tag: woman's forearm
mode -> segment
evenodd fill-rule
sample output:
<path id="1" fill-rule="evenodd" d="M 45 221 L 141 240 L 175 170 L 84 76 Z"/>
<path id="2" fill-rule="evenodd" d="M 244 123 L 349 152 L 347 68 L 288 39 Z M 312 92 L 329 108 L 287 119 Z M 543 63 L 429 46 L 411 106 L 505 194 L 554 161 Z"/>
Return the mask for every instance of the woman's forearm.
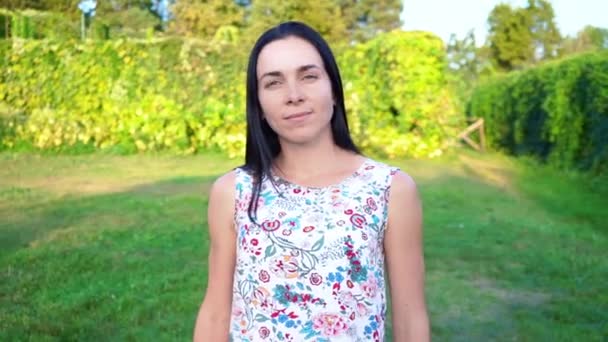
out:
<path id="1" fill-rule="evenodd" d="M 229 335 L 230 313 L 224 310 L 214 310 L 207 307 L 204 303 L 200 309 L 196 321 L 193 342 L 225 342 L 229 341 Z"/>
<path id="2" fill-rule="evenodd" d="M 430 342 L 430 333 L 429 320 L 426 311 L 416 313 L 412 312 L 408 313 L 393 313 L 392 321 L 393 339 L 394 342 Z"/>

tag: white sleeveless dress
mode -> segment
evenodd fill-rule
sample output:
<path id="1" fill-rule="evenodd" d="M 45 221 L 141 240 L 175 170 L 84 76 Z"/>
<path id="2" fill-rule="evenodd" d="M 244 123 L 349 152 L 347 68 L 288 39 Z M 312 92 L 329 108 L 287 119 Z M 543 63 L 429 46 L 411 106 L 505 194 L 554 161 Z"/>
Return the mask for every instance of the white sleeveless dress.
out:
<path id="1" fill-rule="evenodd" d="M 336 185 L 320 188 L 305 187 L 291 183 L 275 176 L 276 189 L 267 178 L 263 183 L 258 206 L 256 225 L 250 221 L 247 211 L 252 192 L 252 177 L 242 169 L 236 169 L 236 199 L 235 226 L 237 230 L 237 258 L 234 278 L 230 333 L 231 341 L 383 341 L 386 306 L 383 239 L 387 221 L 387 204 L 391 180 L 397 169 L 367 158 L 356 172 Z"/>

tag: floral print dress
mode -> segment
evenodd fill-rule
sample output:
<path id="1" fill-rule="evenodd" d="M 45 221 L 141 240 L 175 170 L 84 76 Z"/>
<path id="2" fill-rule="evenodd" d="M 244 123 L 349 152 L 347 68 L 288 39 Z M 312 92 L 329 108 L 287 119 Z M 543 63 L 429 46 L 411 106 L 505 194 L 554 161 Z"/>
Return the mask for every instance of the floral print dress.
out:
<path id="1" fill-rule="evenodd" d="M 247 212 L 252 190 L 252 177 L 242 169 L 236 169 L 236 199 L 235 226 L 237 230 L 237 257 L 233 287 L 233 305 L 231 314 L 230 335 L 232 341 L 382 341 L 384 337 L 384 325 L 386 309 L 383 242 L 384 230 L 387 224 L 387 201 L 392 177 L 397 169 L 367 158 L 356 172 L 336 185 L 320 188 L 300 186 L 274 176 L 275 186 L 267 178 L 263 183 L 258 204 L 257 225 L 251 223 Z"/>

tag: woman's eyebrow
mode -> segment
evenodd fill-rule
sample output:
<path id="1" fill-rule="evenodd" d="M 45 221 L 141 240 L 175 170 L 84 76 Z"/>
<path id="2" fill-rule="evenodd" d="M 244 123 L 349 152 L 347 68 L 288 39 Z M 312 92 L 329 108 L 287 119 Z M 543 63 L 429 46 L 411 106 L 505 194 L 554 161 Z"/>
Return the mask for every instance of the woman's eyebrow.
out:
<path id="1" fill-rule="evenodd" d="M 304 65 L 297 68 L 297 72 L 300 73 L 307 71 L 311 69 L 316 68 L 320 69 L 319 65 L 313 64 L 306 64 L 308 65 Z M 279 77 L 283 75 L 280 71 L 271 71 L 265 73 L 261 75 L 260 80 L 267 76 L 272 77 Z"/>
<path id="2" fill-rule="evenodd" d="M 304 65 L 298 68 L 298 72 L 304 72 L 311 69 L 315 68 L 319 68 L 320 67 L 315 64 L 306 64 L 308 65 Z"/>

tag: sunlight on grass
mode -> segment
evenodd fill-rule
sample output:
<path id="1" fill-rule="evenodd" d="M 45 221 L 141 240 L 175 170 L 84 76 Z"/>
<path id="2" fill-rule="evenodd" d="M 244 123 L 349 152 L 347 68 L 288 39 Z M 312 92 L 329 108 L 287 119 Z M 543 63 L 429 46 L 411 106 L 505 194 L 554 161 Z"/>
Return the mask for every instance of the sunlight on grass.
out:
<path id="1" fill-rule="evenodd" d="M 184 157 L 145 155 L 124 157 L 111 155 L 47 156 L 0 154 L 0 269 L 0 341 L 37 340 L 190 340 L 195 317 L 205 289 L 208 243 L 206 228 L 206 203 L 210 184 L 219 175 L 240 163 L 213 154 Z M 556 171 L 525 160 L 516 160 L 498 155 L 461 152 L 435 160 L 409 160 L 393 162 L 417 180 L 425 210 L 425 252 L 427 272 L 427 295 L 434 341 L 601 341 L 608 332 L 608 296 L 604 285 L 608 275 L 605 253 L 608 248 L 608 229 L 605 211 L 608 188 L 589 176 Z"/>

